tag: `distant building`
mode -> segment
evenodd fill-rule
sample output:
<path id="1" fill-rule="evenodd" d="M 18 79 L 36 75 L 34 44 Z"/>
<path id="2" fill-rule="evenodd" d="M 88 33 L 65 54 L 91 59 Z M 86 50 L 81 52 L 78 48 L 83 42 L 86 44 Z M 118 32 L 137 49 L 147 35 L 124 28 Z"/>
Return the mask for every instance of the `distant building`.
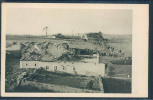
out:
<path id="1" fill-rule="evenodd" d="M 56 38 L 56 35 L 50 35 L 52 36 L 47 36 L 47 38 Z"/>
<path id="2" fill-rule="evenodd" d="M 104 39 L 101 32 L 97 32 L 99 33 L 87 33 L 82 35 L 81 38 L 87 41 L 92 42 L 96 42 L 97 40 L 97 42 L 101 41 L 105 40 Z"/>
<path id="3" fill-rule="evenodd" d="M 88 39 L 87 34 L 85 34 L 81 36 L 81 38 L 88 41 Z"/>

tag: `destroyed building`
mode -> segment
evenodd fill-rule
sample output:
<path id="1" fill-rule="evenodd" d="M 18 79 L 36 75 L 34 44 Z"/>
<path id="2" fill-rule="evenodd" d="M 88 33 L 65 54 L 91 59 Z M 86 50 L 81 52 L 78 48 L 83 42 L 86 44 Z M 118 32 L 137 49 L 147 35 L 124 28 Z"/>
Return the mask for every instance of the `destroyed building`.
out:
<path id="1" fill-rule="evenodd" d="M 56 72 L 62 72 L 74 74 L 84 75 L 91 76 L 100 75 L 104 76 L 105 74 L 105 67 L 106 67 L 104 63 L 100 63 L 99 60 L 99 54 L 95 54 L 94 57 L 87 57 L 82 60 L 76 56 L 75 52 L 71 52 L 70 48 L 69 48 L 68 44 L 64 43 L 51 43 L 49 42 L 37 43 L 31 42 L 33 43 L 22 43 L 21 46 L 22 44 L 21 52 L 22 56 L 20 60 L 20 68 L 43 68 L 49 71 Z M 76 58 L 78 59 L 75 59 Z M 73 60 L 74 59 L 76 60 Z"/>

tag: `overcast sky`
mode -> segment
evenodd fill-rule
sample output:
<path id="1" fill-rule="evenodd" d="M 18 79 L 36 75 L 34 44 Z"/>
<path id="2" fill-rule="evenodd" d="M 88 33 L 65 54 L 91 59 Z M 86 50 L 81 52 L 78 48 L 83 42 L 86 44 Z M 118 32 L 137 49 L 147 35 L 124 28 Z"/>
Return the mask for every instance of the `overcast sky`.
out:
<path id="1" fill-rule="evenodd" d="M 106 10 L 98 9 L 100 10 L 94 9 L 90 10 L 86 9 L 51 9 L 43 8 L 45 9 L 28 8 L 24 8 L 16 9 L 18 8 L 7 9 L 6 24 L 6 34 L 23 34 L 42 35 L 46 33 L 42 32 L 43 28 L 47 26 L 48 26 L 48 33 L 49 35 L 59 33 L 68 34 L 72 34 L 94 32 L 98 32 L 100 31 L 106 34 L 132 34 L 132 10 Z"/>

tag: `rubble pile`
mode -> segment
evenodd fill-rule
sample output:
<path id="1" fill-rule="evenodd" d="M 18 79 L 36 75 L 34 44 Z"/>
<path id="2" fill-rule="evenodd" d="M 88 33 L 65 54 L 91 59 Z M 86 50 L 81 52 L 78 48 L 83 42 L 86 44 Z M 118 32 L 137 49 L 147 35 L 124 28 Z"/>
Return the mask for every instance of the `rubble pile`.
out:
<path id="1" fill-rule="evenodd" d="M 21 60 L 25 60 L 30 61 L 30 60 L 35 61 L 54 61 L 60 57 L 64 54 L 68 53 L 68 44 L 64 43 L 56 43 L 44 42 L 40 43 L 32 42 L 30 43 L 24 43 L 22 44 L 21 53 L 22 57 Z"/>

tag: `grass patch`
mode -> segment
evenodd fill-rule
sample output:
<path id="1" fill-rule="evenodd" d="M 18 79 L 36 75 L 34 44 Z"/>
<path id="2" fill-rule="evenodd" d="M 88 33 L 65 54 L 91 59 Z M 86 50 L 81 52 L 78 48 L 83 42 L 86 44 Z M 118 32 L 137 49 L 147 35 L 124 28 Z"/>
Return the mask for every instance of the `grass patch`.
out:
<path id="1" fill-rule="evenodd" d="M 27 72 L 29 74 L 33 72 L 35 70 L 33 69 L 19 69 L 20 65 L 20 61 L 19 58 L 14 57 L 16 58 L 12 59 L 14 58 L 10 58 L 6 57 L 6 61 L 5 72 L 6 70 L 5 75 L 5 91 L 8 92 L 14 92 L 14 88 L 16 88 L 17 82 L 17 77 L 23 72 Z"/>
<path id="2" fill-rule="evenodd" d="M 14 50 L 10 51 L 5 51 L 7 52 L 6 55 L 6 59 L 20 59 L 21 57 L 20 50 Z"/>
<path id="3" fill-rule="evenodd" d="M 96 78 L 94 77 L 90 77 L 77 75 L 73 75 L 65 73 L 59 73 L 51 72 L 44 70 L 42 70 L 38 69 L 40 70 L 36 71 L 37 72 L 33 74 L 26 80 L 31 81 L 35 81 L 41 83 L 46 83 L 50 84 L 61 85 L 73 87 L 83 89 L 89 89 L 91 88 L 86 85 L 92 80 L 94 80 L 93 83 L 94 81 L 92 89 L 98 89 L 100 88 L 96 86 L 100 86 L 98 84 L 98 82 L 96 82 Z"/>
<path id="4" fill-rule="evenodd" d="M 27 85 L 25 86 L 21 86 L 15 87 L 13 92 L 55 92 L 52 90 L 44 89 L 40 89 L 34 85 Z"/>
<path id="5" fill-rule="evenodd" d="M 132 77 L 132 65 L 119 65 L 113 64 L 109 66 L 108 67 L 106 71 L 107 76 L 114 77 L 118 77 L 125 78 Z"/>
<path id="6" fill-rule="evenodd" d="M 108 78 L 102 78 L 104 89 L 104 93 L 131 93 L 131 80 L 127 79 L 128 80 L 122 79 Z"/>

